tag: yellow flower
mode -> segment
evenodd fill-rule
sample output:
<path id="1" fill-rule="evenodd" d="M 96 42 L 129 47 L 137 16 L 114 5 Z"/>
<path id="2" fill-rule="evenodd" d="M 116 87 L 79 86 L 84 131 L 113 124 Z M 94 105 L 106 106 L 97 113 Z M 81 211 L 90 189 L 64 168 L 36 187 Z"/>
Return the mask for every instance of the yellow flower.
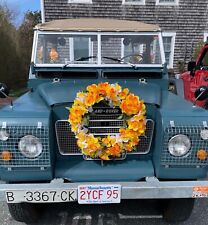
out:
<path id="1" fill-rule="evenodd" d="M 88 146 L 87 148 L 90 154 L 93 153 L 94 153 L 101 148 L 101 146 L 99 142 L 98 138 L 96 138 L 93 136 L 88 135 L 86 139 L 87 144 Z"/>
<path id="2" fill-rule="evenodd" d="M 119 95 L 119 96 L 122 100 L 126 98 L 129 92 L 129 90 L 130 89 L 127 88 L 123 89 L 123 90 Z"/>
<path id="3" fill-rule="evenodd" d="M 83 132 L 78 132 L 80 133 L 76 135 L 76 139 L 77 137 L 81 142 L 82 140 L 82 142 L 86 140 L 87 135 Z"/>
<path id="4" fill-rule="evenodd" d="M 118 97 L 117 99 L 117 92 L 115 88 L 116 87 L 112 87 L 111 85 L 111 87 L 107 89 L 106 94 L 107 92 L 107 96 L 110 100 L 114 101 L 117 101 Z"/>
<path id="5" fill-rule="evenodd" d="M 145 122 L 144 118 L 145 120 L 144 116 L 137 116 L 139 117 L 134 117 L 134 119 L 132 119 L 128 120 L 128 128 L 134 131 L 138 131 L 139 133 L 143 133 L 145 129 Z"/>
<path id="6" fill-rule="evenodd" d="M 133 146 L 131 142 L 127 143 L 124 144 L 124 149 L 129 152 L 131 152 L 132 151 L 134 146 Z"/>
<path id="7" fill-rule="evenodd" d="M 98 86 L 95 84 L 91 84 L 93 85 L 89 85 L 87 88 L 88 93 L 89 92 L 96 93 L 98 92 Z"/>
<path id="8" fill-rule="evenodd" d="M 71 124 L 71 131 L 76 134 L 78 130 L 78 126 L 73 124 L 72 126 Z M 70 122 L 70 121 L 69 120 L 69 122 Z"/>
<path id="9" fill-rule="evenodd" d="M 122 88 L 121 87 L 117 82 L 115 85 L 115 88 L 117 92 L 121 92 Z"/>
<path id="10" fill-rule="evenodd" d="M 69 122 L 72 123 L 77 123 L 75 124 L 81 123 L 82 119 L 82 116 L 87 112 L 88 112 L 86 108 L 82 106 L 73 106 L 70 110 L 69 118 Z"/>
<path id="11" fill-rule="evenodd" d="M 77 144 L 80 149 L 85 149 L 87 147 L 87 143 L 84 141 L 79 140 L 78 139 Z"/>
<path id="12" fill-rule="evenodd" d="M 105 153 L 99 156 L 102 160 L 109 161 L 110 159 L 108 154 Z"/>
<path id="13" fill-rule="evenodd" d="M 86 97 L 86 93 L 80 92 L 78 92 L 77 95 L 77 99 L 81 100 L 81 101 Z"/>

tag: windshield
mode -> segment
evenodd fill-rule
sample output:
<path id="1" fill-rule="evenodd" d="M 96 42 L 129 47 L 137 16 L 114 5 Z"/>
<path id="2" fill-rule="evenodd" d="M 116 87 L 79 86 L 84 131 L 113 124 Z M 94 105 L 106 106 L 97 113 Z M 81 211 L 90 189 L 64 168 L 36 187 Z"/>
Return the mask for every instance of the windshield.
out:
<path id="1" fill-rule="evenodd" d="M 147 65 L 151 64 L 158 65 L 162 65 L 161 49 L 158 32 L 153 34 L 148 33 L 140 34 L 95 34 L 91 35 L 83 34 L 75 35 L 77 34 L 64 34 L 66 33 L 56 34 L 51 33 L 45 34 L 39 33 L 35 49 L 34 60 L 35 64 L 41 64 L 60 65 L 67 66 L 80 64 L 89 65 L 107 65 L 111 64 L 114 65 L 118 64 L 121 65 L 131 64 L 140 65 Z"/>

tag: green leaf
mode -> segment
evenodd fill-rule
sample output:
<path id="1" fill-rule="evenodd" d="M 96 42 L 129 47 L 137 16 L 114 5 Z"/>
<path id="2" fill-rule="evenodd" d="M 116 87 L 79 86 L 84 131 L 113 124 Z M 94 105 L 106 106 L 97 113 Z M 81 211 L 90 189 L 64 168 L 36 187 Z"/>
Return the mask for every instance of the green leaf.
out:
<path id="1" fill-rule="evenodd" d="M 124 114 L 120 115 L 117 119 L 121 120 L 122 118 L 123 120 L 123 115 Z"/>

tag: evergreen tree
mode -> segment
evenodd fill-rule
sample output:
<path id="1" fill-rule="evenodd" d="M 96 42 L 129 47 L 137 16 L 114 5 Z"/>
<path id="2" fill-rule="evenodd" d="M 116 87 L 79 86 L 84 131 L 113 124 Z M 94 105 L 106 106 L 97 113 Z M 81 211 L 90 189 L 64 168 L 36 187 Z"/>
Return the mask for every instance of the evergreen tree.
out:
<path id="1" fill-rule="evenodd" d="M 29 67 L 31 58 L 32 49 L 33 37 L 34 33 L 33 29 L 35 26 L 37 24 L 41 22 L 41 13 L 38 11 L 34 12 L 30 11 L 28 11 L 25 15 L 22 25 L 19 27 L 18 32 L 18 42 L 19 46 L 18 46 L 22 62 L 22 67 L 23 71 L 22 82 L 23 83 L 25 84 L 28 78 Z"/>

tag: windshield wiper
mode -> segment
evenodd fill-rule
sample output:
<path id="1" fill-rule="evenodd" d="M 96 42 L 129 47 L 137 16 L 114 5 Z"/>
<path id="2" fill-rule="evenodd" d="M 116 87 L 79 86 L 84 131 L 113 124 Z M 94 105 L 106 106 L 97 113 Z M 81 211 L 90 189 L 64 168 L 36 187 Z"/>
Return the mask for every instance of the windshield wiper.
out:
<path id="1" fill-rule="evenodd" d="M 137 69 L 137 68 L 136 64 L 133 64 L 129 62 L 125 62 L 125 61 L 119 58 L 109 57 L 104 56 L 101 58 L 107 59 L 118 62 L 124 64 L 130 65 L 132 68 Z"/>
<path id="2" fill-rule="evenodd" d="M 122 64 L 126 64 L 131 66 L 132 68 L 137 69 L 137 68 L 136 64 L 133 64 L 129 62 L 125 62 L 125 61 L 119 58 L 117 58 L 104 56 L 101 58 L 106 59 L 108 59 L 113 61 L 118 62 Z M 86 57 L 81 57 L 75 60 L 65 64 L 62 68 L 63 69 L 64 69 L 69 65 L 74 62 L 79 62 L 89 60 L 87 59 L 97 58 L 97 56 L 90 56 Z"/>
<path id="3" fill-rule="evenodd" d="M 65 64 L 62 68 L 63 69 L 64 69 L 69 65 L 74 62 L 79 62 L 89 60 L 87 59 L 97 58 L 97 56 L 89 56 L 85 57 L 81 57 L 77 59 L 73 60 L 75 61 L 70 61 L 70 62 Z"/>
<path id="4" fill-rule="evenodd" d="M 78 61 L 85 61 L 89 59 L 96 58 L 98 57 L 96 56 L 90 56 L 86 57 L 81 57 L 75 60 L 75 62 Z"/>

